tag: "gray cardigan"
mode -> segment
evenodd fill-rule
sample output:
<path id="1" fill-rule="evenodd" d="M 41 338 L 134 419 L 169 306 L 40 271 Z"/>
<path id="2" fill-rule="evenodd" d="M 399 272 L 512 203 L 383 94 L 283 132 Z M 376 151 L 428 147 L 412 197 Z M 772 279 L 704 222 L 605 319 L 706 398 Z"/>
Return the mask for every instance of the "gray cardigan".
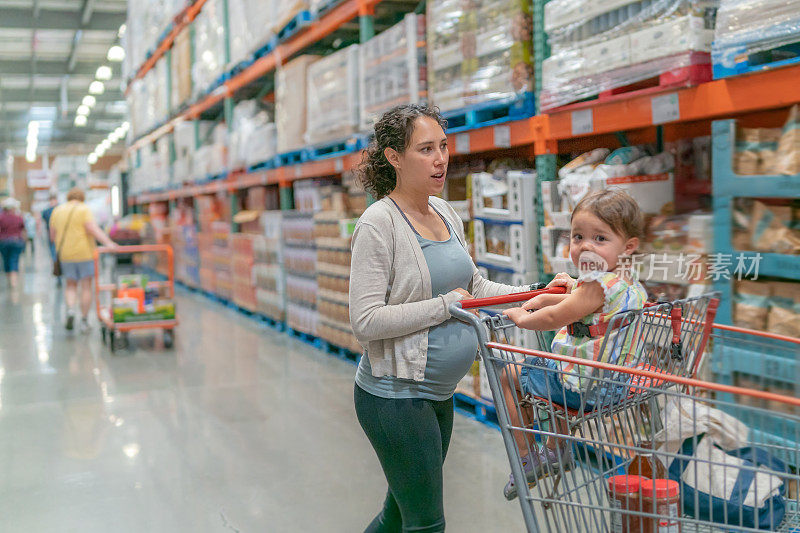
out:
<path id="1" fill-rule="evenodd" d="M 388 376 L 423 381 L 427 360 L 428 329 L 450 318 L 449 305 L 464 298 L 455 291 L 433 297 L 430 273 L 422 250 L 412 229 L 396 206 L 386 197 L 369 206 L 356 225 L 351 244 L 352 249 L 349 300 L 350 319 L 355 338 L 366 348 L 373 375 L 377 377 Z M 473 263 L 473 276 L 470 287 L 464 287 L 476 298 L 501 295 L 528 290 L 528 286 L 517 287 L 492 282 L 483 278 Z M 453 208 L 446 201 L 432 196 L 429 201 L 450 224 L 461 244 L 466 248 L 463 223 Z"/>

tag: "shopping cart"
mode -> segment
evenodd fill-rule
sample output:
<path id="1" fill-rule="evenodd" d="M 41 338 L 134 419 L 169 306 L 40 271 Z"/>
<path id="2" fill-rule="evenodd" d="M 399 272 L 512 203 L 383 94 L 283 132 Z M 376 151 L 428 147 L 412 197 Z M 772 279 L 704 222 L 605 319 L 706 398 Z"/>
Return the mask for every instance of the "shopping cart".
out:
<path id="1" fill-rule="evenodd" d="M 575 531 L 674 533 L 690 531 L 799 531 L 800 399 L 728 383 L 713 383 L 695 378 L 706 354 L 730 348 L 741 350 L 747 336 L 754 345 L 768 341 L 770 349 L 780 348 L 797 359 L 800 340 L 712 324 L 719 298 L 716 294 L 659 304 L 613 316 L 603 336 L 603 357 L 596 361 L 552 354 L 540 334 L 537 347 L 516 347 L 506 342 L 515 325 L 502 315 L 478 317 L 470 309 L 525 301 L 543 290 L 496 298 L 465 300 L 450 307 L 452 315 L 476 327 L 482 354 L 514 480 L 525 480 L 522 458 L 550 450 L 535 476 L 515 485 L 528 531 L 570 532 Z M 558 376 L 572 375 L 581 381 L 581 409 L 566 409 L 542 397 L 523 397 L 513 388 L 524 368 Z M 765 429 L 756 429 L 766 420 L 771 422 Z"/>
<path id="2" fill-rule="evenodd" d="M 103 342 L 114 352 L 117 348 L 128 345 L 128 335 L 130 331 L 145 329 L 163 329 L 163 343 L 166 348 L 171 348 L 174 342 L 174 330 L 178 324 L 177 318 L 173 316 L 169 318 L 153 318 L 153 314 L 143 314 L 138 317 L 131 317 L 131 321 L 119 321 L 114 318 L 113 299 L 118 290 L 118 286 L 115 280 L 120 271 L 115 258 L 122 257 L 128 258 L 143 254 L 163 254 L 164 280 L 149 280 L 143 289 L 160 291 L 162 296 L 174 300 L 174 263 L 172 247 L 167 245 L 131 245 L 112 248 L 104 247 L 97 248 L 94 254 L 96 302 L 97 315 L 100 322 Z M 138 267 L 152 272 L 153 268 L 146 263 L 138 263 L 134 260 L 126 264 L 125 273 L 131 273 Z M 103 261 L 105 255 L 110 261 Z"/>

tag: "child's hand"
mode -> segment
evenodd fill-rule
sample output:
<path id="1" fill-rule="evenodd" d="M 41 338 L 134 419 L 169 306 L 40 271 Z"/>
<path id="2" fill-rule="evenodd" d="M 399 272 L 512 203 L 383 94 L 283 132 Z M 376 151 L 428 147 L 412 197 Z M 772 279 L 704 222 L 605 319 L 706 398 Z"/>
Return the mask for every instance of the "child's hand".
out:
<path id="1" fill-rule="evenodd" d="M 540 294 L 530 299 L 522 305 L 522 309 L 528 311 L 534 311 L 540 309 L 549 305 L 553 305 L 561 301 L 562 298 L 551 298 L 554 296 L 558 297 L 563 295 Z"/>
<path id="2" fill-rule="evenodd" d="M 570 276 L 566 273 L 562 272 L 557 274 L 554 278 L 546 287 L 547 288 L 562 286 L 566 288 L 567 292 L 570 292 L 575 282 L 575 280 Z"/>
<path id="3" fill-rule="evenodd" d="M 529 312 L 521 307 L 513 307 L 503 311 L 503 314 L 509 318 L 513 322 L 518 326 L 523 327 L 527 320 L 531 315 Z"/>

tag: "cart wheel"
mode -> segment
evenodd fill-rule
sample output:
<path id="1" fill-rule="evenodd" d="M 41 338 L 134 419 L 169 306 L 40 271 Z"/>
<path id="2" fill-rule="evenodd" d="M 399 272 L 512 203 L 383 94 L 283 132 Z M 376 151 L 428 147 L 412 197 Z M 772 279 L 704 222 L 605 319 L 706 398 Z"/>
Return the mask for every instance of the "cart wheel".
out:
<path id="1" fill-rule="evenodd" d="M 172 348 L 174 344 L 174 331 L 170 329 L 165 329 L 163 333 L 163 339 L 164 347 L 168 349 Z"/>
<path id="2" fill-rule="evenodd" d="M 117 345 L 117 338 L 116 334 L 113 330 L 109 330 L 108 335 L 108 343 L 111 353 L 115 352 Z"/>

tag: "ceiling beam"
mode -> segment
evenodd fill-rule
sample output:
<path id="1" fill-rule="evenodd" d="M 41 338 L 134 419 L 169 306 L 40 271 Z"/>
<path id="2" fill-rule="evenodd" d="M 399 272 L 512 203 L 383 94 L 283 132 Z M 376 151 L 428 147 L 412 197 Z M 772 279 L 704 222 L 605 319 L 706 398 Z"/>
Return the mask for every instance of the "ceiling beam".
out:
<path id="1" fill-rule="evenodd" d="M 58 105 L 60 101 L 60 91 L 58 88 L 52 89 L 34 89 L 34 90 L 6 88 L 2 92 L 3 101 L 7 103 L 12 102 L 31 102 L 35 105 L 42 103 L 49 103 L 53 105 Z M 125 99 L 123 94 L 119 89 L 107 88 L 103 95 L 94 95 L 98 103 L 105 102 L 121 101 Z M 87 94 L 87 90 L 75 90 L 73 89 L 68 92 L 68 98 L 71 102 L 80 101 Z"/>
<path id="2" fill-rule="evenodd" d="M 9 8 L 0 8 L 0 28 L 28 29 L 34 27 L 34 22 L 37 28 L 43 30 L 74 30 L 80 27 L 84 11 L 78 12 L 70 10 L 60 10 L 41 7 L 37 19 L 30 8 Z M 127 15 L 125 11 L 117 12 L 99 12 L 91 14 L 91 20 L 83 26 L 83 30 L 117 31 L 125 21 Z"/>
<path id="3" fill-rule="evenodd" d="M 121 123 L 127 119 L 125 113 L 114 113 L 101 110 L 93 110 L 88 117 L 89 125 L 97 121 L 105 122 L 110 121 Z M 8 124 L 15 125 L 26 125 L 32 119 L 28 111 L 12 111 L 6 110 L 3 120 Z M 55 127 L 66 126 L 71 126 L 73 124 L 74 114 L 66 118 L 54 117 Z"/>
<path id="4" fill-rule="evenodd" d="M 0 72 L 4 78 L 14 76 L 21 76 L 28 77 L 31 73 L 30 61 L 26 59 L 14 60 L 6 59 L 0 59 Z M 51 77 L 66 75 L 66 68 L 63 60 L 49 60 L 37 58 L 36 67 L 36 74 L 40 76 Z M 74 76 L 78 75 L 89 77 L 93 80 L 97 67 L 101 64 L 97 61 L 76 61 L 72 74 Z M 121 76 L 121 63 L 107 63 L 112 69 L 114 77 L 117 78 Z"/>

